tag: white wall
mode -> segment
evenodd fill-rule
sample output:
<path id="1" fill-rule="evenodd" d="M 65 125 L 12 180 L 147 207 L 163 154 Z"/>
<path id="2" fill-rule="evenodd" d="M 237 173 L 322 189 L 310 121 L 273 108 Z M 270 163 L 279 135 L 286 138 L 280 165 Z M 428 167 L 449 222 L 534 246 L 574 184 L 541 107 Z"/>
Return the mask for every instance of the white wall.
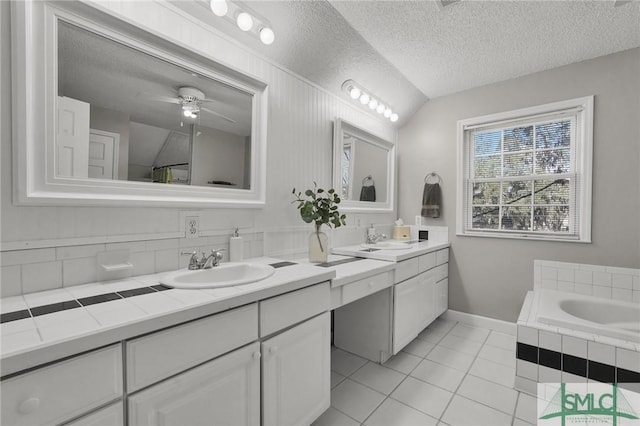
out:
<path id="1" fill-rule="evenodd" d="M 515 322 L 526 292 L 533 289 L 533 260 L 539 259 L 634 268 L 640 264 L 640 49 L 626 51 L 431 100 L 425 104 L 401 130 L 398 137 L 399 163 L 399 215 L 408 219 L 420 214 L 423 180 L 427 173 L 434 171 L 443 177 L 443 216 L 439 219 L 423 219 L 427 225 L 449 225 L 452 248 L 449 267 L 450 308 L 456 310 Z M 513 240 L 472 237 L 455 236 L 456 155 L 456 124 L 457 120 L 579 97 L 595 94 L 592 231 L 592 244 Z"/>
<path id="2" fill-rule="evenodd" d="M 200 134 L 194 138 L 192 161 L 192 173 L 191 177 L 193 185 L 207 185 L 207 182 L 214 180 L 234 183 L 234 188 L 244 188 L 245 162 L 245 137 L 211 128 L 199 127 Z"/>
<path id="3" fill-rule="evenodd" d="M 185 260 L 178 257 L 181 249 L 225 244 L 234 227 L 238 226 L 254 246 L 252 253 L 269 255 L 287 257 L 302 256 L 306 253 L 307 235 L 313 228 L 303 223 L 291 199 L 291 188 L 310 188 L 315 181 L 324 188 L 332 185 L 332 121 L 338 116 L 388 140 L 396 141 L 395 128 L 345 100 L 339 99 L 288 71 L 273 65 L 215 30 L 184 14 L 168 4 L 124 1 L 105 2 L 102 7 L 107 8 L 138 26 L 164 35 L 180 45 L 188 45 L 204 54 L 266 82 L 269 93 L 266 207 L 262 209 L 198 209 L 202 239 L 185 241 L 181 226 L 180 209 L 164 208 L 17 207 L 11 201 L 11 123 L 9 2 L 0 2 L 1 36 L 1 147 L 1 205 L 2 295 L 14 294 L 88 282 L 95 276 L 95 252 L 112 248 L 130 248 L 134 254 L 135 273 L 147 273 L 175 268 Z M 359 229 L 351 228 L 334 235 L 334 240 L 339 244 L 353 238 L 364 239 L 365 227 Z M 363 223 L 391 223 L 396 214 L 369 215 L 361 214 Z M 348 223 L 354 223 L 354 215 L 348 215 Z M 43 248 L 31 252 L 16 249 Z"/>

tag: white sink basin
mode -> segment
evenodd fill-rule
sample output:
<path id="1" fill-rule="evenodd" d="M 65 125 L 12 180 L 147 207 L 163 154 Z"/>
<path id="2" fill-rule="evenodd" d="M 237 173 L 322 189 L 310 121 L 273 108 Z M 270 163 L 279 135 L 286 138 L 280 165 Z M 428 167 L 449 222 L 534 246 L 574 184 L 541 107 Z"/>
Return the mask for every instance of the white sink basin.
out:
<path id="1" fill-rule="evenodd" d="M 382 241 L 372 244 L 362 244 L 362 247 L 368 249 L 394 250 L 404 250 L 409 249 L 413 246 L 405 242 L 389 241 Z"/>
<path id="2" fill-rule="evenodd" d="M 179 270 L 168 274 L 160 279 L 160 283 L 176 288 L 192 289 L 215 288 L 235 286 L 246 284 L 263 280 L 271 276 L 276 271 L 273 267 L 265 264 L 243 263 L 225 263 L 210 269 L 190 270 Z"/>

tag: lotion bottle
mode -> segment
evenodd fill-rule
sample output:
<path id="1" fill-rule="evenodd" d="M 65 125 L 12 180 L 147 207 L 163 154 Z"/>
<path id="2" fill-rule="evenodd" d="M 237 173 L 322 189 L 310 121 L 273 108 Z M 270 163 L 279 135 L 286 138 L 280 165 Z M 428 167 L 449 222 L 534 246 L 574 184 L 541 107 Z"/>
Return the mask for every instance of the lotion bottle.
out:
<path id="1" fill-rule="evenodd" d="M 230 239 L 230 249 L 229 254 L 230 258 L 230 262 L 241 262 L 243 259 L 243 238 L 239 236 L 239 229 L 235 227 L 234 235 Z"/>

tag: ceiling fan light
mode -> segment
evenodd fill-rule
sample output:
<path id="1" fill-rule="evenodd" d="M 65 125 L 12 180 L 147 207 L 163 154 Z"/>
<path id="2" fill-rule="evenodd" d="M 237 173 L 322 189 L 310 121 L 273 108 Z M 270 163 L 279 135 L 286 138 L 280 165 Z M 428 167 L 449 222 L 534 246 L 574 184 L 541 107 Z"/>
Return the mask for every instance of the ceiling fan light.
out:
<path id="1" fill-rule="evenodd" d="M 226 15 L 228 11 L 228 5 L 226 1 L 227 0 L 211 0 L 210 3 L 210 8 L 213 13 L 217 16 L 222 17 Z"/>
<path id="2" fill-rule="evenodd" d="M 260 30 L 259 34 L 261 42 L 266 45 L 270 45 L 274 42 L 275 38 L 275 35 L 272 29 L 268 27 L 264 27 Z"/>
<path id="3" fill-rule="evenodd" d="M 253 19 L 250 14 L 249 14 L 245 12 L 240 12 L 236 18 L 236 22 L 239 28 L 243 31 L 250 31 L 253 26 Z"/>

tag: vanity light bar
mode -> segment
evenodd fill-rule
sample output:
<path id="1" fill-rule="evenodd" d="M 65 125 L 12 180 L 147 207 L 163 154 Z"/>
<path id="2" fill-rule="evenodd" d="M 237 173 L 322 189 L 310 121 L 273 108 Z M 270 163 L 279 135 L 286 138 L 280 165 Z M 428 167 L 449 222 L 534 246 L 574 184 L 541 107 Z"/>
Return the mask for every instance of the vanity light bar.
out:
<path id="1" fill-rule="evenodd" d="M 275 39 L 275 35 L 269 24 L 263 19 L 258 17 L 256 13 L 250 10 L 245 6 L 240 6 L 228 0 L 209 0 L 210 8 L 213 14 L 235 24 L 240 30 L 257 35 L 263 44 L 268 45 L 272 44 Z"/>
<path id="2" fill-rule="evenodd" d="M 371 93 L 353 80 L 349 79 L 342 84 L 342 90 L 346 92 L 349 96 L 349 97 L 355 101 L 359 101 L 363 105 L 368 106 L 369 109 L 373 110 L 387 118 L 392 122 L 396 122 L 399 118 L 398 114 L 394 113 L 391 108 L 382 101 L 369 94 Z"/>

